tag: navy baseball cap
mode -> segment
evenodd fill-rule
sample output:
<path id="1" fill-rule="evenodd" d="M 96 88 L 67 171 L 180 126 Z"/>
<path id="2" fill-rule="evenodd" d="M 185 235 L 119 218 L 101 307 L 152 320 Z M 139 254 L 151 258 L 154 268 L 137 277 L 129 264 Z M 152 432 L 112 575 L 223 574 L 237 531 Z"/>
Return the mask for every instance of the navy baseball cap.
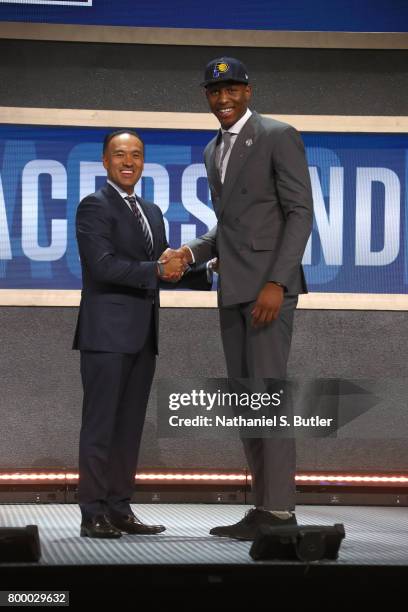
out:
<path id="1" fill-rule="evenodd" d="M 229 57 L 221 57 L 213 60 L 208 63 L 205 69 L 204 80 L 201 85 L 205 87 L 212 84 L 225 81 L 232 81 L 247 84 L 249 83 L 249 78 L 247 70 L 244 64 L 235 58 Z"/>

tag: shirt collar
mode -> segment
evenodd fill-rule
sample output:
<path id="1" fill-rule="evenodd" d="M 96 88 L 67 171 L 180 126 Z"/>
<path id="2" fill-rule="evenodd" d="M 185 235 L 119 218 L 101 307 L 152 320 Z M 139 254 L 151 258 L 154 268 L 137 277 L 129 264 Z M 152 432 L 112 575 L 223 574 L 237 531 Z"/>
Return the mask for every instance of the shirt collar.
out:
<path id="1" fill-rule="evenodd" d="M 119 194 L 123 199 L 127 198 L 128 197 L 135 197 L 136 199 L 136 195 L 135 193 L 131 194 L 131 196 L 115 183 L 109 179 L 107 179 L 107 183 L 111 185 Z"/>
<path id="2" fill-rule="evenodd" d="M 252 112 L 248 107 L 244 115 L 232 126 L 227 130 L 221 129 L 222 134 L 226 132 L 230 132 L 234 134 L 234 135 L 238 135 L 252 114 Z"/>

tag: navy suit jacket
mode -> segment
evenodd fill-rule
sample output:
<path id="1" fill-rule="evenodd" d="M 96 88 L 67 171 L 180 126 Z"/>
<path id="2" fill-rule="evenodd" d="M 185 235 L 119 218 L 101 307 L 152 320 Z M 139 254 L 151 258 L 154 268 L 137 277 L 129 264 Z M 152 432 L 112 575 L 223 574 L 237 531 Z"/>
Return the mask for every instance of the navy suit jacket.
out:
<path id="1" fill-rule="evenodd" d="M 78 206 L 76 218 L 76 232 L 81 262 L 83 287 L 73 349 L 126 353 L 138 353 L 143 346 L 150 328 L 153 315 L 156 332 L 156 352 L 158 341 L 159 280 L 156 273 L 158 263 L 149 260 L 144 238 L 139 222 L 117 191 L 108 183 L 102 189 L 84 198 Z M 154 258 L 156 261 L 168 246 L 161 210 L 156 204 L 137 198 L 148 221 L 153 235 Z M 205 268 L 198 269 L 187 275 L 180 284 L 195 289 L 210 289 L 212 284 L 207 281 Z M 169 289 L 176 286 L 171 283 L 167 283 Z"/>

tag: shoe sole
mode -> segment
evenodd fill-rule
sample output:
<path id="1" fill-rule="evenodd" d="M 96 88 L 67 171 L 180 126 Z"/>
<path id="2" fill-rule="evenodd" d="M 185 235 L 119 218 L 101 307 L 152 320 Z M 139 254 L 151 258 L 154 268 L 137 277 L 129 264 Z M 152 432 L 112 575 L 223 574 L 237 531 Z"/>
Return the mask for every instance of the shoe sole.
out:
<path id="1" fill-rule="evenodd" d="M 217 537 L 233 539 L 244 541 L 252 541 L 256 538 L 254 537 L 249 537 L 239 536 L 227 535 L 209 534 L 215 537 Z"/>
<path id="2" fill-rule="evenodd" d="M 103 535 L 105 534 L 97 535 L 90 535 L 88 531 L 83 529 L 81 529 L 80 533 L 80 537 L 88 537 L 94 539 L 117 539 L 123 536 L 122 535 L 121 533 L 117 535 Z"/>
<path id="3" fill-rule="evenodd" d="M 226 538 L 233 539 L 245 539 L 243 540 L 249 539 L 249 538 L 234 536 L 235 535 L 219 534 L 210 533 L 209 535 L 213 536 L 214 537 Z"/>
<path id="4" fill-rule="evenodd" d="M 221 537 L 239 540 L 242 541 L 254 541 L 256 537 L 256 535 L 250 537 L 248 536 L 241 536 L 237 535 L 223 534 L 211 533 L 211 531 L 210 530 L 209 534 L 216 537 Z M 281 526 L 297 526 L 297 522 L 291 522 L 284 525 Z M 279 527 L 282 525 L 277 525 L 273 524 L 275 525 L 269 525 L 273 528 L 274 527 Z M 265 522 L 264 526 L 268 526 L 267 522 L 266 524 Z M 260 524 L 258 527 L 261 526 Z"/>
<path id="5" fill-rule="evenodd" d="M 122 529 L 121 530 L 122 534 L 133 535 L 157 535 L 164 532 L 165 530 L 153 532 L 139 532 L 129 531 Z"/>

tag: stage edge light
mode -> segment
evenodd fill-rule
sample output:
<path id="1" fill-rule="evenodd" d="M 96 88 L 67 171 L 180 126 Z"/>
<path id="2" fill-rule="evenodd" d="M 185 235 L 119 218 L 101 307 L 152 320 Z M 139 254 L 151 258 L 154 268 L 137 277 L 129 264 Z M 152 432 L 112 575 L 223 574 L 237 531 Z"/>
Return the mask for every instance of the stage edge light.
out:
<path id="1" fill-rule="evenodd" d="M 319 483 L 340 484 L 345 483 L 360 484 L 397 484 L 408 485 L 408 475 L 382 475 L 378 474 L 368 475 L 338 474 L 299 474 L 295 476 L 296 483 L 305 485 Z M 192 481 L 197 482 L 207 481 L 216 482 L 218 481 L 244 483 L 251 480 L 251 476 L 244 473 L 193 473 L 171 472 L 167 473 L 155 472 L 143 472 L 135 476 L 135 480 L 140 483 L 145 482 L 163 482 L 171 483 Z M 78 480 L 79 475 L 75 472 L 43 472 L 39 473 L 35 472 L 31 473 L 27 472 L 9 472 L 5 473 L 0 473 L 0 483 L 8 481 L 23 483 L 27 483 L 35 481 L 45 482 L 58 481 L 62 482 Z"/>

